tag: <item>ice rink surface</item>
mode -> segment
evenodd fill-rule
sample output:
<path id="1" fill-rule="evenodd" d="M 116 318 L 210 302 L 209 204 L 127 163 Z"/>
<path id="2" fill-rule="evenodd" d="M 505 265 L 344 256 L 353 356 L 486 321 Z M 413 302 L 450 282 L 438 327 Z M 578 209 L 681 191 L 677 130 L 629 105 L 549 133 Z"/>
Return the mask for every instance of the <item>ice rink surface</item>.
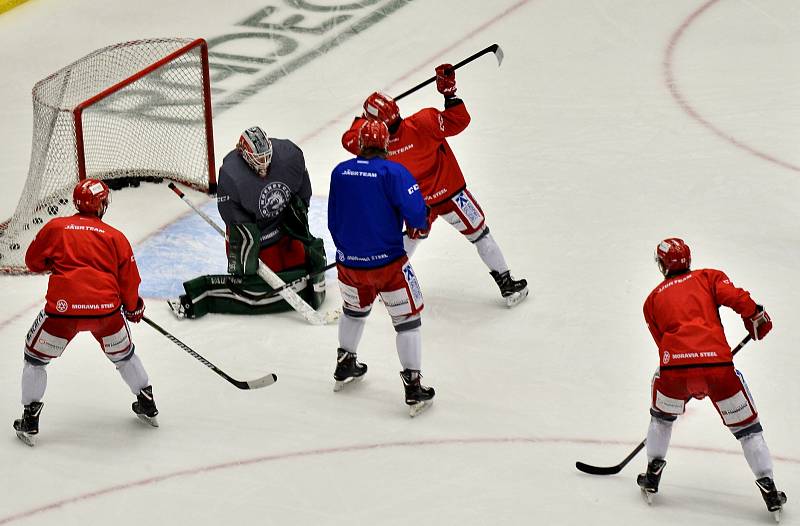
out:
<path id="1" fill-rule="evenodd" d="M 783 524 L 797 523 L 796 500 L 800 494 L 798 307 L 800 132 L 800 6 L 794 0 L 496 0 L 378 0 L 355 2 L 324 0 L 118 2 L 32 0 L 0 15 L 0 128 L 0 216 L 11 216 L 26 178 L 31 144 L 31 88 L 35 82 L 94 49 L 121 41 L 160 36 L 205 37 L 218 54 L 211 63 L 237 65 L 240 73 L 214 81 L 216 159 L 233 147 L 242 129 L 258 123 L 272 136 L 291 138 L 303 148 L 314 186 L 315 230 L 321 236 L 330 169 L 348 156 L 338 141 L 367 95 L 377 88 L 395 95 L 430 76 L 441 61 L 453 63 L 496 41 L 506 53 L 501 67 L 488 55 L 457 71 L 458 89 L 474 119 L 468 129 L 450 142 L 514 274 L 529 279 L 532 297 L 508 311 L 474 249 L 442 221 L 412 259 L 425 293 L 423 373 L 438 394 L 433 409 L 412 420 L 405 410 L 391 322 L 379 304 L 369 320 L 358 356 L 371 367 L 365 381 L 348 392 L 332 393 L 337 327 L 311 327 L 294 313 L 256 317 L 210 315 L 197 321 L 176 321 L 157 292 L 148 292 L 147 314 L 228 373 L 244 380 L 276 371 L 279 382 L 259 391 L 238 391 L 143 323 L 132 328 L 137 350 L 149 372 L 160 412 L 160 429 L 143 427 L 130 412 L 131 394 L 90 337 L 82 334 L 50 368 L 39 442 L 32 450 L 16 440 L 10 423 L 20 415 L 19 386 L 24 336 L 43 303 L 46 277 L 0 277 L 0 428 L 0 467 L 0 524 L 228 524 L 232 523 L 513 525 L 522 524 L 770 524 L 741 450 L 707 401 L 693 402 L 676 427 L 661 490 L 652 508 L 641 502 L 634 478 L 644 465 L 644 453 L 619 475 L 602 479 L 576 472 L 575 460 L 605 465 L 619 462 L 647 433 L 649 384 L 658 357 L 641 315 L 642 302 L 661 277 L 651 257 L 658 240 L 679 235 L 692 246 L 694 268 L 719 267 L 770 311 L 776 327 L 765 341 L 748 344 L 736 359 L 755 396 L 775 463 L 776 482 L 789 496 Z M 191 212 L 162 184 L 117 192 L 106 220 L 128 234 L 138 254 Z M 159 278 L 180 283 L 219 259 L 222 246 L 202 223 L 182 231 L 188 263 Z M 400 102 L 403 115 L 442 101 L 431 86 Z M 732 346 L 745 334 L 737 315 L 721 312 Z M 331 274 L 326 310 L 339 306 L 339 294 Z M 163 264 L 181 259 L 181 237 Z"/>

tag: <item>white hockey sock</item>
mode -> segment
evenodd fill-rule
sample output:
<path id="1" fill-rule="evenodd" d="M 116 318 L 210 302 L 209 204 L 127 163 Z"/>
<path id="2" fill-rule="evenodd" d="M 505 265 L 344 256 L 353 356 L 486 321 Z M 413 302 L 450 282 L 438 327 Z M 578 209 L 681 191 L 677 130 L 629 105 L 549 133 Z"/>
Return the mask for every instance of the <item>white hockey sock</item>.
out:
<path id="1" fill-rule="evenodd" d="M 668 421 L 651 416 L 651 419 L 647 435 L 646 446 L 648 461 L 655 459 L 665 459 L 670 442 L 673 422 Z"/>
<path id="2" fill-rule="evenodd" d="M 34 365 L 26 361 L 24 363 L 21 382 L 21 401 L 23 405 L 27 405 L 33 402 L 38 402 L 42 400 L 47 386 L 47 373 L 45 365 Z"/>
<path id="3" fill-rule="evenodd" d="M 757 432 L 746 436 L 739 439 L 746 459 L 750 467 L 756 478 L 768 477 L 773 478 L 773 465 L 770 452 L 761 432 Z"/>
<path id="4" fill-rule="evenodd" d="M 149 386 L 149 378 L 138 356 L 134 353 L 129 359 L 115 363 L 116 367 L 123 379 L 129 387 L 134 395 L 138 395 L 143 388 Z"/>
<path id="5" fill-rule="evenodd" d="M 419 327 L 413 329 L 397 332 L 396 337 L 396 343 L 399 360 L 404 369 L 421 370 L 421 332 Z"/>
<path id="6" fill-rule="evenodd" d="M 411 258 L 411 257 L 423 239 L 412 239 L 405 235 L 403 237 L 404 249 L 408 257 Z"/>
<path id="7" fill-rule="evenodd" d="M 366 321 L 366 317 L 357 318 L 344 314 L 339 321 L 338 328 L 339 347 L 352 353 L 356 353 L 360 341 L 363 333 Z"/>
<path id="8" fill-rule="evenodd" d="M 493 238 L 491 234 L 486 235 L 473 244 L 476 246 L 478 253 L 482 260 L 488 268 L 501 274 L 509 269 L 499 246 Z"/>

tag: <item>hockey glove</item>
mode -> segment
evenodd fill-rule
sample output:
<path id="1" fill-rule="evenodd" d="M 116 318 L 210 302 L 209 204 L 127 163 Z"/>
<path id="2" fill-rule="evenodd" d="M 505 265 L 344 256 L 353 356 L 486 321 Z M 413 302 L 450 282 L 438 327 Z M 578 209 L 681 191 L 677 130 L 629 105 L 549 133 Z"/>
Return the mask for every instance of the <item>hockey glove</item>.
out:
<path id="1" fill-rule="evenodd" d="M 123 313 L 125 317 L 129 322 L 133 323 L 137 323 L 141 321 L 144 314 L 145 306 L 142 298 L 139 297 L 136 305 L 133 310 L 123 309 Z"/>
<path id="2" fill-rule="evenodd" d="M 748 317 L 743 316 L 742 318 L 746 329 L 752 338 L 756 340 L 761 340 L 769 333 L 773 325 L 770 317 L 762 305 L 757 305 L 755 313 Z"/>
<path id="3" fill-rule="evenodd" d="M 430 228 L 426 229 L 419 229 L 410 227 L 406 227 L 406 235 L 411 239 L 426 239 L 430 232 Z"/>
<path id="4" fill-rule="evenodd" d="M 455 72 L 452 68 L 452 64 L 443 64 L 435 68 L 436 74 L 436 85 L 439 92 L 447 98 L 455 96 L 456 90 L 456 85 Z M 450 70 L 447 73 L 446 70 Z"/>

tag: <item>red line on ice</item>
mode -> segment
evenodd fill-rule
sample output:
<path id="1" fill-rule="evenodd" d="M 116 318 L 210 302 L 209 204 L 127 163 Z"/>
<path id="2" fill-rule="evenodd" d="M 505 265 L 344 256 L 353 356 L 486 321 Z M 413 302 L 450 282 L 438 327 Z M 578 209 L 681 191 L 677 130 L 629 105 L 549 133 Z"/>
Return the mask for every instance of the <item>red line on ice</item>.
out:
<path id="1" fill-rule="evenodd" d="M 745 143 L 720 129 L 704 117 L 690 104 L 685 96 L 678 87 L 673 70 L 675 49 L 688 28 L 703 14 L 721 0 L 709 0 L 689 15 L 671 35 L 665 53 L 663 61 L 663 69 L 664 81 L 670 93 L 682 109 L 691 117 L 718 136 L 735 146 L 757 157 L 790 170 L 800 172 L 800 166 L 793 164 L 761 151 Z"/>
<path id="2" fill-rule="evenodd" d="M 539 444 L 569 444 L 616 445 L 633 446 L 631 442 L 623 441 L 560 437 L 489 437 L 485 438 L 459 438 L 385 442 L 305 450 L 268 455 L 181 470 L 103 488 L 57 501 L 0 518 L 0 525 L 7 524 L 75 504 L 140 487 L 150 486 L 168 480 L 205 474 L 228 469 L 285 460 L 373 450 L 383 450 L 395 448 L 448 446 L 456 445 Z M 718 454 L 739 456 L 742 452 L 704 447 L 673 445 L 670 449 L 677 449 Z M 773 459 L 778 461 L 800 465 L 800 459 L 775 455 Z M 571 471 L 571 466 L 565 466 L 565 471 Z"/>

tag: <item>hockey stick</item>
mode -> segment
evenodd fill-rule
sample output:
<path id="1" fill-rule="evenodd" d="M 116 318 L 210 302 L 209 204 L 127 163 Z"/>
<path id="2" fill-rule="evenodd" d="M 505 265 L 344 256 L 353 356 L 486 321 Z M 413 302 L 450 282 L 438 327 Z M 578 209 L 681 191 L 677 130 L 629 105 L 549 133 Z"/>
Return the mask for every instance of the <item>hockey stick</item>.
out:
<path id="1" fill-rule="evenodd" d="M 327 312 L 324 316 L 317 312 L 296 293 L 293 289 L 285 287 L 286 283 L 266 265 L 259 259 L 257 273 L 268 285 L 274 289 L 280 289 L 278 293 L 290 306 L 298 312 L 310 323 L 314 325 L 324 325 L 335 321 L 340 316 L 340 311 L 336 310 Z M 174 183 L 170 182 L 168 186 L 182 200 L 199 215 L 221 235 L 225 237 L 225 231 L 209 216 L 190 201 L 186 196 Z"/>
<path id="2" fill-rule="evenodd" d="M 611 475 L 619 473 L 646 445 L 646 437 L 634 449 L 630 454 L 617 465 L 608 467 L 602 467 L 590 465 L 579 461 L 575 463 L 578 470 L 588 474 L 599 475 Z M 736 355 L 752 338 L 749 334 L 732 350 L 732 355 Z"/>
<path id="3" fill-rule="evenodd" d="M 447 70 L 448 73 L 457 69 L 490 52 L 494 53 L 498 63 L 498 66 L 500 66 L 504 57 L 503 51 L 498 44 L 493 44 L 484 49 L 457 63 Z M 436 76 L 434 76 L 394 97 L 395 102 L 415 92 L 436 80 Z"/>
<path id="4" fill-rule="evenodd" d="M 192 356 L 239 389 L 257 389 L 271 385 L 277 381 L 277 375 L 272 373 L 260 378 L 250 381 L 242 381 L 234 379 L 196 352 L 173 335 L 145 316 L 141 319 Z"/>
<path id="5" fill-rule="evenodd" d="M 318 271 L 304 275 L 280 287 L 269 292 L 265 297 L 266 298 L 276 295 L 280 294 L 281 290 L 293 287 L 301 283 L 302 282 L 323 274 L 336 266 L 336 262 L 332 262 L 327 265 L 322 269 Z"/>

